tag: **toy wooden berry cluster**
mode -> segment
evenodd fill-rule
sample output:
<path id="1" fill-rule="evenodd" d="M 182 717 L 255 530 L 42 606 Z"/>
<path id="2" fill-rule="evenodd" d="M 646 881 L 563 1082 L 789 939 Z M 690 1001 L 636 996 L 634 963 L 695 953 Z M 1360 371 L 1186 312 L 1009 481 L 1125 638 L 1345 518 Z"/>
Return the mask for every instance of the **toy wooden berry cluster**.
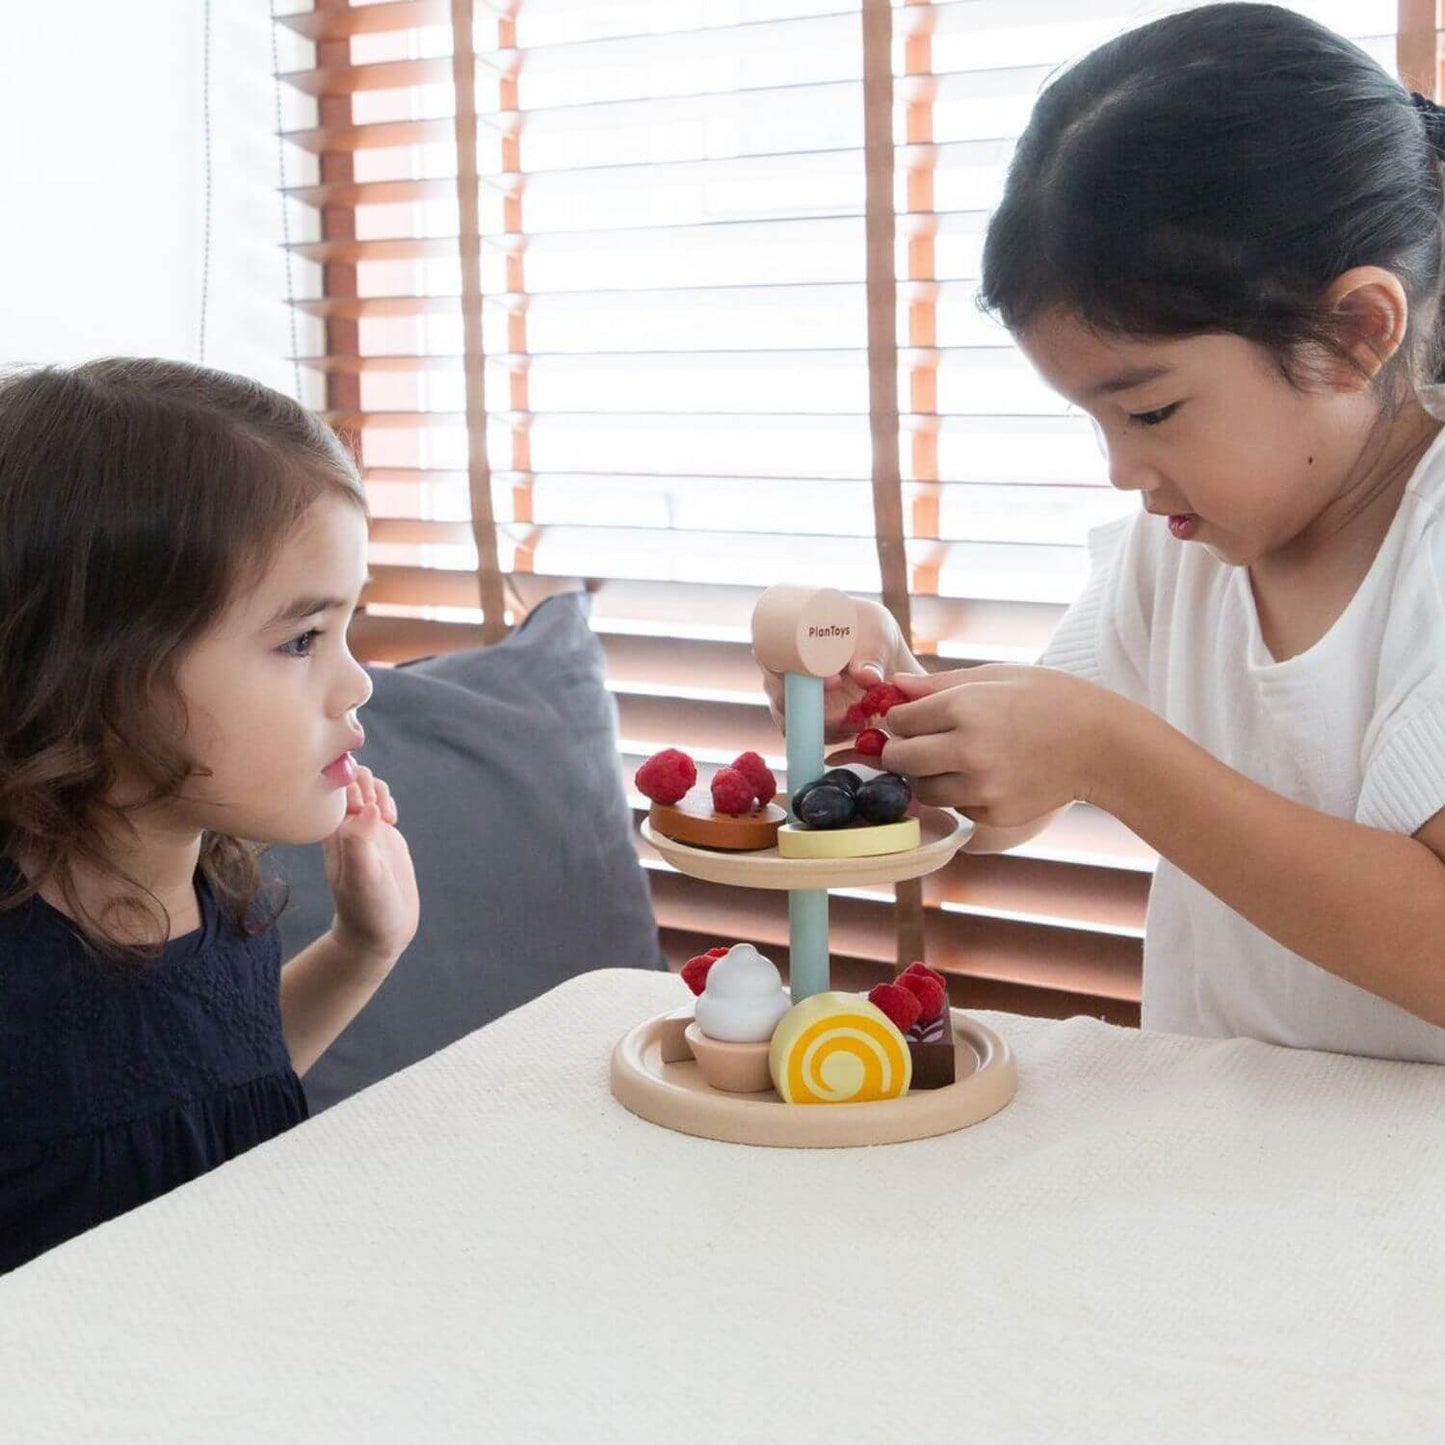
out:
<path id="1" fill-rule="evenodd" d="M 793 813 L 801 822 L 818 829 L 836 829 L 856 824 L 881 825 L 896 822 L 906 814 L 912 798 L 910 786 L 899 774 L 886 773 L 864 780 L 848 768 L 834 768 L 798 790 L 791 800 Z"/>
<path id="2" fill-rule="evenodd" d="M 729 851 L 753 851 L 772 847 L 787 816 L 783 809 L 771 802 L 777 791 L 776 778 L 758 752 L 745 752 L 712 777 L 709 804 L 687 797 L 699 777 L 695 762 L 686 752 L 670 747 L 646 759 L 635 775 L 635 786 L 652 802 L 649 818 L 653 830 L 680 843 Z"/>
<path id="3" fill-rule="evenodd" d="M 849 707 L 845 714 L 845 721 L 850 725 L 860 729 L 854 740 L 854 748 L 862 756 L 880 756 L 890 736 L 884 729 L 872 725 L 875 720 L 885 719 L 891 707 L 909 700 L 906 694 L 894 684 L 881 683 L 869 688 L 858 702 Z"/>
<path id="4" fill-rule="evenodd" d="M 777 839 L 780 856 L 800 858 L 869 857 L 904 851 L 919 846 L 921 834 L 918 818 L 906 816 L 913 798 L 908 782 L 898 774 L 884 773 L 864 779 L 848 768 L 833 768 L 795 792 L 790 803 L 796 822 L 781 829 Z"/>
<path id="5" fill-rule="evenodd" d="M 683 980 L 696 997 L 693 1005 L 669 1016 L 661 1041 L 663 1061 L 676 1063 L 693 1057 L 710 1086 L 728 1093 L 758 1093 L 773 1088 L 783 1102 L 797 1104 L 851 1103 L 900 1098 L 911 1090 L 942 1088 L 955 1082 L 955 1046 L 944 977 L 919 962 L 865 996 L 830 990 L 792 1004 L 775 966 L 748 943 L 712 949 L 687 961 L 682 970 Z"/>

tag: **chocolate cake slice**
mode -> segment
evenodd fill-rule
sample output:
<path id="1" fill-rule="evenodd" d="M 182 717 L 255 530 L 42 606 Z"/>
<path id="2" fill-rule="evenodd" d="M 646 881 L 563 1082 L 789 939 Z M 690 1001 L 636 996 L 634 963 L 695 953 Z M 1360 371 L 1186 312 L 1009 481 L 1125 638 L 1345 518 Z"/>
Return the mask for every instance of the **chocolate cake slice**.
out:
<path id="1" fill-rule="evenodd" d="M 946 1004 L 943 1013 L 930 1020 L 921 1020 L 910 1028 L 905 1036 L 912 1060 L 911 1090 L 943 1088 L 955 1082 L 955 1049 L 950 1010 Z"/>

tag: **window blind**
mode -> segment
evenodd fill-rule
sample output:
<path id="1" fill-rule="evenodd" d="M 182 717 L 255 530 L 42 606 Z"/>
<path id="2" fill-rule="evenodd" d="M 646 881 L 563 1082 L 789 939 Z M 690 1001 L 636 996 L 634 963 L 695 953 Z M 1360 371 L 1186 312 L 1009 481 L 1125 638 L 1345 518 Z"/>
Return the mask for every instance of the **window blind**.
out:
<path id="1" fill-rule="evenodd" d="M 316 403 L 358 450 L 373 508 L 372 578 L 355 636 L 362 656 L 384 662 L 492 640 L 551 591 L 587 585 L 618 705 L 624 781 L 655 748 L 685 746 L 707 772 L 748 748 L 784 763 L 747 645 L 750 611 L 765 586 L 791 580 L 887 598 L 930 667 L 1034 659 L 1086 575 L 1086 531 L 1137 504 L 1109 489 L 1090 425 L 1045 390 L 974 299 L 984 227 L 1036 93 L 1053 68 L 1144 18 L 1185 6 L 1075 0 L 457 0 L 322 1 L 277 20 L 289 51 L 281 73 L 287 204 Z M 919 888 L 929 961 L 956 976 L 959 1003 L 1135 1020 L 1151 852 L 1110 818 L 1081 806 L 1015 855 L 958 859 Z M 639 838 L 667 950 L 676 963 L 716 941 L 750 938 L 786 964 L 784 897 L 720 889 L 668 872 Z M 1438 49 L 1434 0 L 1323 0 L 1298 6 L 1433 91 Z M 899 949 L 893 889 L 846 892 L 833 907 L 834 974 L 861 986 L 888 973 Z"/>

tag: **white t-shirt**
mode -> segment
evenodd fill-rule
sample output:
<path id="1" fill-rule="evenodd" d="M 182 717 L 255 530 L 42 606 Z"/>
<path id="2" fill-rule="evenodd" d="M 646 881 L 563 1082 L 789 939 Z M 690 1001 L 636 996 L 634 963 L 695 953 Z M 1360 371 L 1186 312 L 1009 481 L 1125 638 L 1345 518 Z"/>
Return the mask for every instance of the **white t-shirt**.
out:
<path id="1" fill-rule="evenodd" d="M 1445 805 L 1445 439 L 1444 431 L 1421 459 L 1368 574 L 1340 618 L 1311 649 L 1276 663 L 1262 641 L 1246 569 L 1223 564 L 1201 545 L 1175 541 L 1165 520 L 1142 513 L 1097 529 L 1089 538 L 1092 574 L 1083 594 L 1063 620 L 1040 661 L 1085 676 L 1149 708 L 1231 767 L 1275 792 L 1319 811 L 1409 836 Z M 1150 894 L 1144 953 L 1143 1027 L 1201 1036 L 1247 1036 L 1290 1046 L 1445 1064 L 1445 1031 L 1317 967 L 1275 942 L 1162 858 Z"/>

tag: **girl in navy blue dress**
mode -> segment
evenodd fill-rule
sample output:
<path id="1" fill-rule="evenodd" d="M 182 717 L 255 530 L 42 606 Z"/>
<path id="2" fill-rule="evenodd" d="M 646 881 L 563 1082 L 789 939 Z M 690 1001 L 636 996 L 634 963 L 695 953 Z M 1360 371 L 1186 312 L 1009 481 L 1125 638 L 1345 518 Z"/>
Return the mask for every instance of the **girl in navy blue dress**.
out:
<path id="1" fill-rule="evenodd" d="M 17 373 L 0 382 L 0 1272 L 202 1173 L 306 1118 L 301 1076 L 373 994 L 415 932 L 419 912 L 414 875 L 388 786 L 353 761 L 370 680 L 349 652 L 345 634 L 366 576 L 367 513 L 355 467 L 325 425 L 294 402 L 251 381 L 179 363 L 123 359 Z M 323 841 L 336 910 L 331 930 L 282 969 L 274 918 L 283 896 L 257 866 L 263 844 Z"/>

